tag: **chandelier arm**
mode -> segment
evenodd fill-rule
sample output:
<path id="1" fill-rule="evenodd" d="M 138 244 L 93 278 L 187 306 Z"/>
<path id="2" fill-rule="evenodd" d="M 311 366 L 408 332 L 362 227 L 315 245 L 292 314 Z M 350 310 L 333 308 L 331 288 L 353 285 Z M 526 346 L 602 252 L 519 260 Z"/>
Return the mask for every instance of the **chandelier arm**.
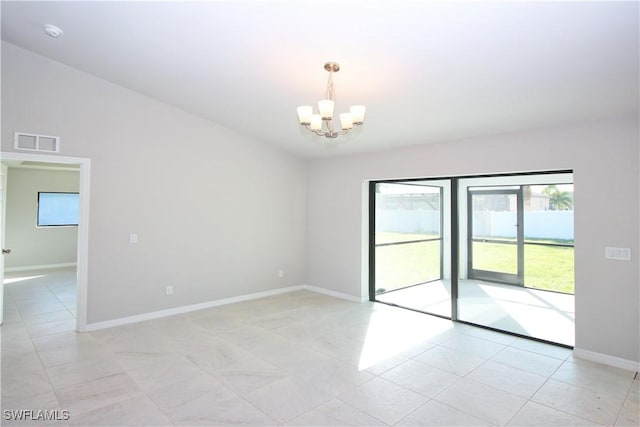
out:
<path id="1" fill-rule="evenodd" d="M 328 138 L 335 138 L 338 136 L 344 135 L 348 133 L 350 131 L 348 130 L 343 130 L 339 131 L 325 132 L 324 136 Z"/>
<path id="2" fill-rule="evenodd" d="M 308 130 L 319 136 L 326 136 L 328 132 L 320 130 L 317 130 L 311 129 L 310 125 L 305 124 L 304 127 Z"/>

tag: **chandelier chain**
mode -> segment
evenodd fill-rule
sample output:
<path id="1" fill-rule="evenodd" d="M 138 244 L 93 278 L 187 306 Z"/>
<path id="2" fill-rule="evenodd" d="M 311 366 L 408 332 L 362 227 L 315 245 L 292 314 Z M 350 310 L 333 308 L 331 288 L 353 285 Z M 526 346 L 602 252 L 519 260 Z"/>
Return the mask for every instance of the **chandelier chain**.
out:
<path id="1" fill-rule="evenodd" d="M 335 102 L 335 92 L 333 78 L 333 71 L 329 69 L 329 75 L 325 92 L 325 99 L 329 99 Z"/>

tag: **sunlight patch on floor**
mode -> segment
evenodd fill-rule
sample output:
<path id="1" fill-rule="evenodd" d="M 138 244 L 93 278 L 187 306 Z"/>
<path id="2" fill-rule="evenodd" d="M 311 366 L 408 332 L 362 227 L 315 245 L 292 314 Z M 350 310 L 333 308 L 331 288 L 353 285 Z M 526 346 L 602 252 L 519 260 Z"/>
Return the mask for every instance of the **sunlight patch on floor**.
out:
<path id="1" fill-rule="evenodd" d="M 451 322 L 443 319 L 412 313 L 405 317 L 391 316 L 383 312 L 373 313 L 369 322 L 366 336 L 359 362 L 359 370 L 365 370 L 395 357 L 399 357 L 417 347 L 428 345 L 439 336 L 454 329 Z M 425 318 L 421 319 L 417 316 Z"/>
<path id="2" fill-rule="evenodd" d="M 43 275 L 38 275 L 36 276 L 21 277 L 9 278 L 4 278 L 3 283 L 4 285 L 8 284 L 35 279 L 40 278 L 45 276 Z"/>

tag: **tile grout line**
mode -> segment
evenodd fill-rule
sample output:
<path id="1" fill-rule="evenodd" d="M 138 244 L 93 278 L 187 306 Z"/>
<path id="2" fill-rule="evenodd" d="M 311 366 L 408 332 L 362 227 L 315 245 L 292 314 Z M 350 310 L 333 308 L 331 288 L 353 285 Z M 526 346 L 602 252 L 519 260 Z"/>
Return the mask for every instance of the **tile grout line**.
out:
<path id="1" fill-rule="evenodd" d="M 614 425 L 618 425 L 617 424 L 620 418 L 620 416 L 625 405 L 634 386 L 634 384 L 637 380 L 638 376 L 638 372 L 636 372 L 632 381 L 628 388 L 621 406 L 618 411 Z"/>
<path id="2" fill-rule="evenodd" d="M 555 381 L 571 386 L 584 390 L 589 392 L 596 393 L 596 391 L 590 389 L 582 386 L 566 382 L 558 379 L 552 378 L 562 367 L 566 363 L 573 363 L 567 360 L 566 359 L 545 381 L 532 396 L 529 400 L 529 402 L 544 406 L 553 410 L 559 411 L 574 417 L 580 418 L 588 421 L 593 422 L 600 426 L 605 425 L 599 421 L 569 412 L 562 408 L 558 408 L 550 406 L 544 403 L 533 400 L 537 393 L 550 381 Z"/>

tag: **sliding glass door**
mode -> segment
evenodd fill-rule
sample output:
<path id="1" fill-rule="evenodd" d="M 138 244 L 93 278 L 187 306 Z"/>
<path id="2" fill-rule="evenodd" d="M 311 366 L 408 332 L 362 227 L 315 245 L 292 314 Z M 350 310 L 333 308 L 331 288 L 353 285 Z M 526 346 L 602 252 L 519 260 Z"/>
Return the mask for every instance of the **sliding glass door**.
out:
<path id="1" fill-rule="evenodd" d="M 375 267 L 371 285 L 375 299 L 386 303 L 424 311 L 444 316 L 451 316 L 450 287 L 443 283 L 443 204 L 444 188 L 427 181 L 419 182 L 383 182 L 375 184 L 375 227 L 373 241 Z"/>
<path id="2" fill-rule="evenodd" d="M 462 261 L 466 253 L 466 271 L 461 274 L 458 282 L 457 315 L 459 320 L 516 334 L 571 346 L 574 342 L 574 328 L 575 308 L 573 290 L 574 285 L 573 232 L 573 193 L 572 174 L 542 174 L 499 177 L 465 178 L 461 182 L 460 192 L 466 195 L 466 251 L 458 255 Z"/>
<path id="3" fill-rule="evenodd" d="M 374 182 L 370 186 L 370 242 L 369 251 L 370 299 L 515 334 L 572 346 L 574 338 L 573 177 L 570 171 L 559 172 Z"/>

